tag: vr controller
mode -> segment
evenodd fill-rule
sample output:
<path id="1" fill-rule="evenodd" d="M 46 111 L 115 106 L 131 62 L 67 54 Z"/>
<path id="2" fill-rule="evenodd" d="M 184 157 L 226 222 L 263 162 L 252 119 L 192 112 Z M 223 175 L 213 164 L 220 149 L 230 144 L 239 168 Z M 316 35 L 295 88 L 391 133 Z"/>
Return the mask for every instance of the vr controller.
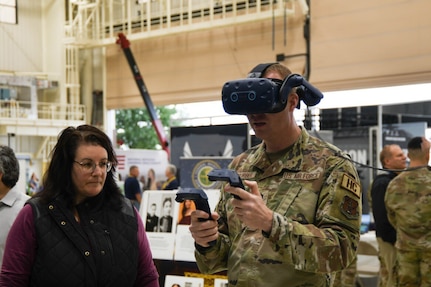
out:
<path id="1" fill-rule="evenodd" d="M 190 188 L 180 188 L 176 195 L 175 201 L 182 203 L 185 200 L 193 200 L 195 204 L 197 209 L 200 210 L 207 212 L 209 214 L 209 218 L 207 219 L 202 219 L 202 221 L 206 220 L 211 219 L 211 212 L 210 207 L 208 203 L 208 198 L 206 194 L 202 189 Z"/>
<path id="2" fill-rule="evenodd" d="M 225 112 L 229 114 L 241 114 L 239 115 L 266 113 L 277 113 L 283 110 L 287 103 L 288 96 L 293 88 L 297 87 L 299 98 L 308 106 L 313 106 L 318 104 L 323 97 L 323 95 L 318 89 L 313 86 L 301 76 L 297 74 L 292 74 L 282 81 L 276 79 L 260 78 L 245 78 L 226 82 L 222 89 L 222 101 Z"/>
<path id="3" fill-rule="evenodd" d="M 224 181 L 229 182 L 230 185 L 235 187 L 239 187 L 243 189 L 245 188 L 243 184 L 241 179 L 235 170 L 225 169 L 214 169 L 209 172 L 207 176 L 210 181 Z M 241 199 L 238 195 L 232 195 L 237 199 Z"/>
<path id="4" fill-rule="evenodd" d="M 210 207 L 208 203 L 208 198 L 206 194 L 202 189 L 190 188 L 180 188 L 178 192 L 177 191 L 175 200 L 180 203 L 184 201 L 185 200 L 193 200 L 195 204 L 197 209 L 200 210 L 207 212 L 210 216 L 206 219 L 202 218 L 198 219 L 201 221 L 205 221 L 211 219 L 211 211 Z M 211 241 L 207 243 L 212 246 L 215 245 L 216 241 Z"/>

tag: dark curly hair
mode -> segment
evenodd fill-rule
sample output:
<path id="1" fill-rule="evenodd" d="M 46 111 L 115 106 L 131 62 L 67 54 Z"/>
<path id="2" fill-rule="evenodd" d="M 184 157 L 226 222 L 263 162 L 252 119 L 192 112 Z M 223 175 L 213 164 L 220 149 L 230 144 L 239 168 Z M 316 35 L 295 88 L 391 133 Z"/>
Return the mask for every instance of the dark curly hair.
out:
<path id="1" fill-rule="evenodd" d="M 13 188 L 16 184 L 19 178 L 20 170 L 18 161 L 13 151 L 10 147 L 6 146 L 0 146 L 0 172 L 2 175 L 2 180 L 3 184 L 9 188 Z"/>
<path id="2" fill-rule="evenodd" d="M 43 177 L 42 190 L 36 196 L 41 198 L 44 203 L 47 203 L 58 197 L 62 197 L 67 203 L 70 208 L 74 205 L 75 189 L 71 176 L 72 169 L 77 149 L 82 144 L 89 144 L 101 146 L 107 151 L 108 159 L 112 164 L 112 168 L 107 174 L 105 182 L 102 191 L 109 204 L 119 209 L 122 195 L 120 189 L 116 183 L 114 176 L 115 169 L 118 162 L 111 142 L 108 136 L 102 130 L 90 125 L 82 125 L 77 127 L 66 127 L 59 135 L 58 140 L 54 148 L 51 153 L 51 159 L 48 168 Z"/>

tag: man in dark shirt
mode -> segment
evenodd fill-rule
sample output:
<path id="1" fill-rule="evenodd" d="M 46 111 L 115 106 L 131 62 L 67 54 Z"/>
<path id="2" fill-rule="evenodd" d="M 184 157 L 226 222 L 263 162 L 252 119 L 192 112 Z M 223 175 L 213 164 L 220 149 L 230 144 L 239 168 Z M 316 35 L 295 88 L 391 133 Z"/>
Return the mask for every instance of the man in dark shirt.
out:
<path id="1" fill-rule="evenodd" d="M 129 167 L 129 175 L 126 179 L 124 183 L 124 187 L 125 197 L 131 200 L 134 205 L 137 209 L 139 211 L 140 204 L 142 196 L 141 192 L 141 188 L 138 179 L 139 173 L 139 169 L 137 166 L 133 165 Z"/>
<path id="2" fill-rule="evenodd" d="M 382 167 L 386 170 L 386 172 L 375 177 L 370 190 L 370 200 L 375 223 L 376 235 L 379 248 L 380 271 L 379 272 L 379 287 L 390 287 L 395 286 L 393 271 L 396 259 L 396 251 L 394 246 L 396 239 L 396 232 L 394 228 L 389 222 L 384 200 L 387 187 L 390 181 L 398 175 L 398 173 L 406 168 L 406 156 L 398 144 L 385 145 L 380 153 L 380 159 Z"/>

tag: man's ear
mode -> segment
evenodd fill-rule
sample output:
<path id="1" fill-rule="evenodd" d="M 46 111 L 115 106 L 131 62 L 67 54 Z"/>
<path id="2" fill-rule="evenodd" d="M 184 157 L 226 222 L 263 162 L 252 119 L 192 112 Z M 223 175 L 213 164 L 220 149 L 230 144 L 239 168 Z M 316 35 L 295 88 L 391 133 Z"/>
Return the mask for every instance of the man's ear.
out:
<path id="1" fill-rule="evenodd" d="M 299 104 L 300 99 L 299 98 L 298 94 L 295 92 L 291 92 L 288 97 L 287 102 L 288 100 L 287 106 L 288 104 L 289 111 L 294 111 L 294 110 Z"/>

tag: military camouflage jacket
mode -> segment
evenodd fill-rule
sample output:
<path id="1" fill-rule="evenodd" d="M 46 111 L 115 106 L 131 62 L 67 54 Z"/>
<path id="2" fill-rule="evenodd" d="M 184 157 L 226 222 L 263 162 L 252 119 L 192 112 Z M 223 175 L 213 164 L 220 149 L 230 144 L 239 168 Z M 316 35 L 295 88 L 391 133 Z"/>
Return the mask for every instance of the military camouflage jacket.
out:
<path id="1" fill-rule="evenodd" d="M 229 168 L 237 170 L 240 176 L 245 179 L 257 181 L 260 191 L 267 206 L 273 211 L 273 225 L 270 234 L 265 234 L 260 230 L 251 230 L 242 224 L 233 212 L 231 201 L 232 195 L 222 192 L 216 211 L 220 214 L 219 227 L 220 235 L 215 246 L 205 249 L 197 249 L 195 255 L 200 270 L 204 273 L 214 273 L 227 269 L 229 286 L 278 286 L 282 287 L 309 286 L 331 286 L 331 274 L 348 266 L 355 256 L 358 242 L 361 217 L 361 193 L 358 175 L 353 165 L 339 149 L 309 135 L 304 128 L 298 141 L 277 161 L 271 164 L 266 156 L 263 143 L 234 158 Z"/>
<path id="2" fill-rule="evenodd" d="M 388 213 L 389 222 L 393 225 L 397 233 L 397 239 L 395 244 L 396 248 L 404 250 L 410 250 L 431 251 L 431 206 L 430 202 L 431 194 L 431 167 L 425 167 L 409 171 L 404 171 L 391 181 L 385 195 L 385 202 Z"/>

